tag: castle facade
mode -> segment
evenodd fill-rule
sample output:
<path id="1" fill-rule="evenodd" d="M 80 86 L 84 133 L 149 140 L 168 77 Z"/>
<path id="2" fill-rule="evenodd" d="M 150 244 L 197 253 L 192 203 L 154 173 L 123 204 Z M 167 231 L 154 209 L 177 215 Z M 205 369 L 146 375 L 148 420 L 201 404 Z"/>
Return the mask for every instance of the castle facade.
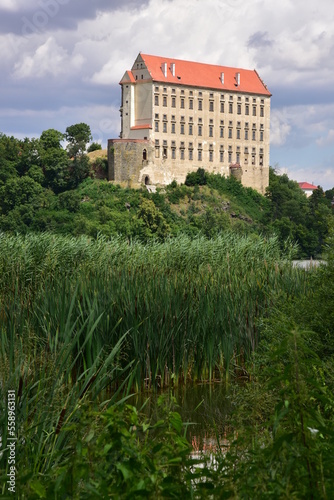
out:
<path id="1" fill-rule="evenodd" d="M 137 183 L 164 185 L 171 183 L 174 179 L 179 183 L 183 183 L 188 172 L 196 171 L 200 167 L 211 172 L 238 176 L 244 186 L 249 186 L 264 194 L 269 182 L 270 93 L 256 71 L 179 60 L 139 53 L 130 71 L 126 71 L 120 83 L 122 91 L 120 138 L 108 140 L 108 179 L 119 182 L 130 181 Z"/>

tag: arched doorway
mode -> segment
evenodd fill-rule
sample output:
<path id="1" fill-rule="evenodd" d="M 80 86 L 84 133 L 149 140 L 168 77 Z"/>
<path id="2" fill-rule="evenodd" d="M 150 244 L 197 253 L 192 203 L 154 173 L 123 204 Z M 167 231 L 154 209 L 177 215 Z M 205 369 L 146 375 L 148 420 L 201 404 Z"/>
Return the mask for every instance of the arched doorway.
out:
<path id="1" fill-rule="evenodd" d="M 150 183 L 150 181 L 149 176 L 145 176 L 145 177 L 144 181 L 145 185 L 149 185 Z"/>

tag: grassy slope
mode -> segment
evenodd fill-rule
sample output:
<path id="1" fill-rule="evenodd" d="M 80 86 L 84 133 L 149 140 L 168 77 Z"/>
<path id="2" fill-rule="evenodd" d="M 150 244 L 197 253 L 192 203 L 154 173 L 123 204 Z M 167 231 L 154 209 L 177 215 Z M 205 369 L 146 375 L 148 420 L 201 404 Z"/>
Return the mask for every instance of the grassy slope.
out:
<path id="1" fill-rule="evenodd" d="M 86 234 L 94 236 L 99 232 L 107 236 L 119 233 L 128 236 L 136 236 L 141 234 L 138 224 L 138 212 L 144 199 L 152 201 L 169 226 L 169 234 L 176 235 L 183 231 L 190 235 L 195 235 L 201 232 L 208 236 L 212 236 L 220 231 L 231 228 L 249 233 L 254 231 L 263 230 L 267 208 L 267 200 L 252 190 L 243 188 L 235 183 L 231 185 L 199 186 L 190 187 L 184 186 L 168 187 L 155 193 L 148 193 L 146 189 L 135 189 L 125 188 L 106 181 L 88 179 L 73 193 L 79 202 L 75 213 L 72 207 L 63 207 L 61 213 L 57 209 L 57 217 L 50 216 L 50 225 L 45 228 L 56 232 L 75 234 Z"/>

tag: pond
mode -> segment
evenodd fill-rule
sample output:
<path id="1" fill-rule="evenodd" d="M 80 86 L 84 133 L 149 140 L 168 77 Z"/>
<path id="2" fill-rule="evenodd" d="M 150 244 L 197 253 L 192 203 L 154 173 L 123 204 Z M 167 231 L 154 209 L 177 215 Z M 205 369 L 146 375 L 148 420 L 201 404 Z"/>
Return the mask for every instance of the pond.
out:
<path id="1" fill-rule="evenodd" d="M 186 434 L 188 439 L 192 444 L 194 451 L 202 451 L 215 452 L 217 445 L 217 435 L 219 438 L 220 445 L 223 446 L 227 444 L 226 438 L 228 417 L 231 412 L 231 402 L 227 395 L 225 384 L 214 383 L 216 384 L 199 384 L 195 385 L 178 387 L 165 392 L 167 399 L 170 394 L 175 397 L 178 407 L 174 408 L 181 416 L 183 422 L 188 423 Z M 146 392 L 134 395 L 127 401 L 134 406 L 154 422 L 161 418 L 161 410 L 159 410 L 157 402 L 161 393 Z"/>

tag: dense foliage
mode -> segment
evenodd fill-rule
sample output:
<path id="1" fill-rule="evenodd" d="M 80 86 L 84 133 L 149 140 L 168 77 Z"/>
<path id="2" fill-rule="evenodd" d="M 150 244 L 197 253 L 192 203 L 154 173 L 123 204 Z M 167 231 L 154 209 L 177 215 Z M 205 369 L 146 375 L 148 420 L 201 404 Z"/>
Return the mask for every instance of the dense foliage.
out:
<path id="1" fill-rule="evenodd" d="M 17 488 L 21 498 L 133 498 L 145 495 L 150 498 L 329 498 L 333 489 L 334 382 L 331 369 L 333 358 L 333 301 L 332 284 L 334 269 L 333 251 L 328 257 L 328 265 L 308 273 L 290 266 L 290 255 L 283 259 L 276 241 L 229 235 L 217 239 L 177 240 L 146 245 L 118 240 L 110 241 L 42 235 L 12 236 L 2 234 L 1 239 L 1 281 L 0 298 L 1 336 L 0 389 L 2 441 L 6 444 L 6 390 L 15 388 L 17 396 Z M 170 404 L 163 410 L 157 423 L 148 422 L 132 407 L 115 404 L 117 399 L 135 385 L 152 381 L 152 386 L 211 376 L 226 378 L 228 372 L 230 377 L 247 376 L 250 381 L 243 386 L 230 384 L 230 396 L 235 413 L 225 421 L 217 423 L 219 435 L 226 429 L 231 433 L 229 450 L 215 457 L 215 467 L 205 455 L 199 462 L 191 457 L 180 416 Z M 6 459 L 8 451 L 5 445 L 2 457 L 3 490 L 6 494 Z"/>
<path id="2" fill-rule="evenodd" d="M 0 230 L 23 233 L 49 231 L 56 233 L 79 235 L 83 234 L 95 237 L 99 234 L 110 236 L 122 235 L 128 238 L 136 237 L 144 241 L 154 238 L 162 240 L 167 237 L 186 234 L 192 237 L 201 234 L 211 238 L 227 230 L 245 234 L 278 234 L 282 249 L 287 238 L 298 243 L 300 258 L 321 256 L 323 242 L 328 232 L 329 221 L 332 217 L 331 201 L 333 197 L 333 189 L 324 193 L 320 187 L 308 200 L 296 182 L 289 180 L 286 175 L 278 175 L 274 170 L 270 169 L 270 184 L 265 197 L 252 189 L 243 187 L 236 179 L 208 173 L 203 168 L 188 175 L 184 185 L 179 185 L 174 181 L 163 190 L 158 189 L 156 193 L 149 193 L 144 189 L 125 188 L 100 179 L 106 172 L 106 160 L 99 158 L 90 161 L 86 153 L 86 146 L 91 138 L 89 125 L 82 123 L 67 127 L 65 134 L 53 129 L 45 130 L 38 139 L 22 140 L 0 134 Z M 92 142 L 88 150 L 95 151 L 100 146 Z M 67 144 L 66 149 L 62 146 L 64 140 Z"/>
<path id="3" fill-rule="evenodd" d="M 334 236 L 331 203 L 334 191 L 318 189 L 307 199 L 296 183 L 272 170 L 266 196 L 244 187 L 236 179 L 208 173 L 203 169 L 188 175 L 184 186 L 174 182 L 156 193 L 127 188 L 94 178 L 96 172 L 105 168 L 101 159 L 89 162 L 85 148 L 91 139 L 90 128 L 83 123 L 67 127 L 65 134 L 49 128 L 39 139 L 20 140 L 0 134 L 0 492 L 7 498 L 9 427 L 8 389 L 16 392 L 16 497 L 21 499 L 56 498 L 206 498 L 257 499 L 270 498 L 331 499 L 334 491 L 334 378 L 332 372 L 334 357 L 333 322 Z M 205 455 L 196 460 L 186 439 L 185 426 L 168 391 L 178 385 L 218 381 L 226 384 L 232 412 L 217 420 L 217 441 L 226 434 L 228 444 L 213 457 Z M 159 400 L 158 421 L 149 421 L 135 408 L 125 403 L 129 393 L 145 388 L 153 391 L 168 390 Z M 292 256 L 313 257 L 324 254 L 327 264 L 306 272 L 291 265 Z M 99 149 L 93 142 L 90 151 Z"/>

